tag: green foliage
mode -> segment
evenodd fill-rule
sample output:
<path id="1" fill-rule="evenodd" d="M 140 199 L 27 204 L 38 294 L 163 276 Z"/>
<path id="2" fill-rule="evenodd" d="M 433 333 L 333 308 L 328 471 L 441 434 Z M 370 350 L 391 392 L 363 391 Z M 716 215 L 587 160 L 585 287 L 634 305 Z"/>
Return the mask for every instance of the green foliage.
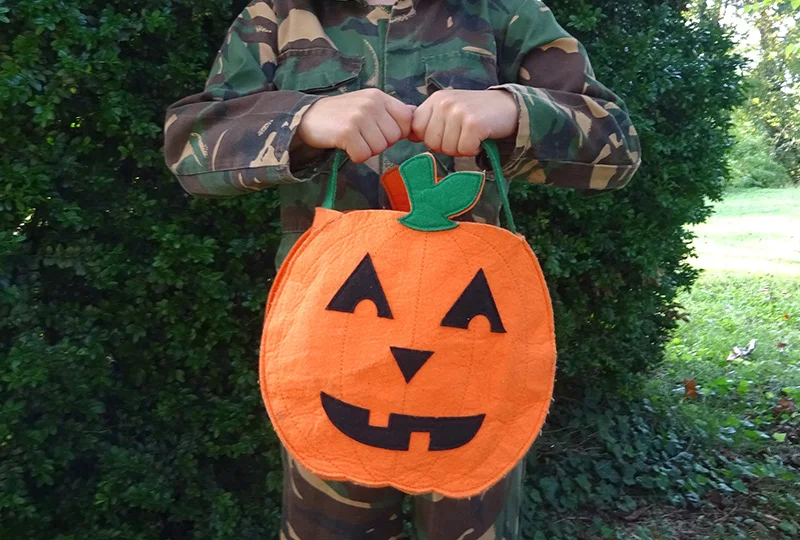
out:
<path id="1" fill-rule="evenodd" d="M 617 192 L 593 197 L 531 185 L 514 185 L 512 191 L 518 226 L 529 239 L 542 263 L 554 303 L 559 351 L 559 379 L 569 385 L 577 378 L 596 384 L 642 370 L 660 358 L 663 342 L 674 322 L 671 304 L 678 289 L 692 284 L 696 272 L 685 263 L 690 237 L 683 224 L 703 222 L 710 212 L 704 198 L 719 198 L 727 175 L 725 155 L 729 145 L 729 110 L 741 100 L 736 72 L 739 60 L 726 54 L 732 45 L 720 28 L 707 22 L 685 23 L 668 4 L 637 0 L 623 5 L 613 1 L 593 2 L 594 10 L 587 10 L 579 0 L 567 0 L 551 4 L 558 19 L 586 45 L 599 79 L 622 95 L 633 112 L 633 122 L 641 137 L 645 162 L 629 186 Z M 569 17 L 581 13 L 581 22 Z"/>
<path id="2" fill-rule="evenodd" d="M 800 109 L 797 105 L 800 88 L 800 24 L 800 9 L 793 9 L 787 0 L 760 7 L 750 19 L 758 34 L 758 60 L 746 76 L 747 99 L 743 104 L 743 115 L 755 124 L 768 138 L 776 158 L 786 169 L 793 182 L 800 182 Z"/>
<path id="3" fill-rule="evenodd" d="M 255 370 L 260 324 L 279 233 L 275 192 L 269 191 L 223 202 L 191 200 L 161 164 L 161 126 L 166 105 L 200 89 L 227 25 L 243 4 L 212 0 L 156 0 L 91 2 L 74 0 L 3 1 L 0 11 L 0 291 L 0 538 L 76 539 L 263 539 L 277 536 L 280 477 L 278 446 L 261 404 Z M 561 382 L 614 380 L 657 360 L 671 322 L 669 306 L 677 288 L 690 284 L 695 274 L 680 262 L 688 250 L 683 224 L 701 221 L 709 213 L 702 199 L 719 196 L 723 183 L 728 124 L 727 112 L 737 101 L 736 59 L 728 56 L 729 41 L 713 24 L 685 25 L 668 4 L 651 0 L 629 2 L 553 0 L 558 17 L 588 46 L 599 79 L 627 98 L 643 141 L 646 163 L 628 190 L 595 199 L 529 185 L 515 187 L 517 217 L 541 258 L 553 292 L 559 327 Z M 602 482 L 587 491 L 604 501 L 642 471 L 624 467 L 627 445 L 597 461 Z M 559 485 L 537 483 L 537 494 L 561 508 L 574 503 L 562 498 L 562 474 L 555 470 L 532 478 L 555 477 Z M 668 491 L 689 500 L 669 469 L 643 476 L 655 484 L 666 474 Z M 610 429 L 603 441 L 623 428 L 617 419 L 602 417 Z M 659 437 L 664 452 L 674 452 L 670 436 Z M 638 435 L 620 436 L 635 448 Z M 685 457 L 675 457 L 676 466 L 687 466 Z"/>
<path id="4" fill-rule="evenodd" d="M 0 538 L 19 539 L 265 538 L 275 530 L 279 512 L 280 472 L 275 438 L 267 424 L 254 370 L 260 322 L 278 236 L 275 193 L 220 203 L 191 200 L 165 170 L 160 149 L 162 120 L 167 103 L 198 90 L 232 14 L 228 1 L 147 1 L 134 2 L 7 2 L 10 24 L 0 24 L 0 179 L 0 291 Z"/>
<path id="5" fill-rule="evenodd" d="M 732 188 L 767 187 L 781 187 L 790 183 L 791 179 L 784 165 L 779 162 L 774 154 L 774 148 L 766 135 L 738 108 L 734 113 L 734 124 L 733 131 L 735 143 L 730 153 L 729 165 L 731 173 L 729 184 Z"/>
<path id="6" fill-rule="evenodd" d="M 523 538 L 554 540 L 582 538 L 649 539 L 708 538 L 783 538 L 766 534 L 754 536 L 736 535 L 780 528 L 771 513 L 793 517 L 786 520 L 787 526 L 793 526 L 800 517 L 798 475 L 781 456 L 765 453 L 764 457 L 745 457 L 728 450 L 719 451 L 720 441 L 731 431 L 724 426 L 711 426 L 676 404 L 681 398 L 659 395 L 653 400 L 634 394 L 625 400 L 603 398 L 596 392 L 589 392 L 585 398 L 555 410 L 548 420 L 548 427 L 529 456 L 526 500 L 523 509 Z M 727 520 L 721 524 L 729 536 L 719 533 L 716 516 L 735 513 L 750 521 L 732 528 Z M 686 513 L 672 522 L 663 520 L 664 515 L 678 515 Z"/>

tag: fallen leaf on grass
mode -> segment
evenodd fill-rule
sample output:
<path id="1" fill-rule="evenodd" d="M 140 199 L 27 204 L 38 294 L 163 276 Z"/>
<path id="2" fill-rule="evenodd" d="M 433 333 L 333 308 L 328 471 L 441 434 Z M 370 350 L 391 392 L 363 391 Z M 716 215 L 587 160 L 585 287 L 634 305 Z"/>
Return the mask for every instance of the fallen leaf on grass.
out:
<path id="1" fill-rule="evenodd" d="M 790 314 L 784 314 L 784 319 L 789 320 L 791 318 Z"/>
<path id="2" fill-rule="evenodd" d="M 786 349 L 787 345 L 787 344 L 783 342 L 780 342 L 776 344 L 776 348 L 777 347 L 779 351 L 783 351 Z"/>
<path id="3" fill-rule="evenodd" d="M 752 339 L 744 349 L 738 346 L 733 346 L 733 352 L 727 357 L 727 361 L 731 361 L 749 356 L 756 349 L 757 339 Z"/>
<path id="4" fill-rule="evenodd" d="M 790 414 L 796 412 L 797 408 L 795 402 L 790 398 L 786 397 L 782 397 L 779 401 L 778 405 L 773 408 L 773 412 L 776 416 L 780 416 L 785 413 Z"/>
<path id="5" fill-rule="evenodd" d="M 690 398 L 694 399 L 698 398 L 698 394 L 696 388 L 696 379 L 685 379 L 684 382 L 685 390 L 684 394 L 684 398 Z"/>

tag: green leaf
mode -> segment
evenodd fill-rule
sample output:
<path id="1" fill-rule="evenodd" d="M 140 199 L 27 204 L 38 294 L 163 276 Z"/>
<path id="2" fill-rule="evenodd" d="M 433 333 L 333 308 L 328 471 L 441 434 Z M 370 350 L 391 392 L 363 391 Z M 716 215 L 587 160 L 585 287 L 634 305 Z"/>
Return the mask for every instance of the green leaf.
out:
<path id="1" fill-rule="evenodd" d="M 749 391 L 749 381 L 743 380 L 742 380 L 737 387 L 737 393 L 741 396 L 742 396 L 746 395 Z"/>
<path id="2" fill-rule="evenodd" d="M 539 479 L 539 486 L 542 490 L 545 500 L 551 502 L 555 502 L 559 488 L 558 480 L 555 477 L 549 476 Z"/>
<path id="3" fill-rule="evenodd" d="M 778 442 L 782 443 L 785 442 L 787 434 L 785 433 L 775 432 L 777 433 L 773 433 L 772 437 Z"/>
<path id="4" fill-rule="evenodd" d="M 741 493 L 746 494 L 750 493 L 748 489 L 741 479 L 738 479 L 733 482 L 732 481 L 731 487 L 735 490 L 740 492 Z"/>
<path id="5" fill-rule="evenodd" d="M 450 219 L 464 213 L 475 204 L 482 191 L 485 178 L 483 173 L 468 171 L 455 172 L 436 182 L 435 161 L 432 154 L 427 153 L 412 157 L 399 166 L 399 170 L 406 187 L 412 211 L 398 219 L 402 224 L 415 230 L 430 232 L 447 230 L 457 227 L 458 223 Z"/>
<path id="6" fill-rule="evenodd" d="M 591 485 L 587 475 L 585 474 L 579 474 L 575 479 L 576 483 L 583 489 L 588 493 L 591 491 Z"/>

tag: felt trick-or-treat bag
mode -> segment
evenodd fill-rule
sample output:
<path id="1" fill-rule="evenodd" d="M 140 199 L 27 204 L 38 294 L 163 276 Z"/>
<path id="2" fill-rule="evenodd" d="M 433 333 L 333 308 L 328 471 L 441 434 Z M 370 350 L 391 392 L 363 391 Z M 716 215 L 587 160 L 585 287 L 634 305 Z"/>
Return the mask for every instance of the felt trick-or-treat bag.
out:
<path id="1" fill-rule="evenodd" d="M 395 207 L 409 206 L 411 211 L 359 210 L 343 213 L 332 210 L 340 152 L 336 157 L 324 206 L 316 209 L 314 224 L 293 247 L 277 275 L 268 299 L 260 353 L 260 385 L 269 417 L 286 450 L 304 467 L 319 477 L 375 487 L 391 486 L 410 494 L 435 493 L 456 499 L 475 495 L 494 485 L 521 460 L 541 429 L 552 398 L 556 352 L 551 302 L 538 261 L 525 239 L 515 233 L 495 144 L 483 144 L 493 165 L 509 230 L 486 224 L 453 221 L 476 203 L 484 187 L 484 173 L 455 172 L 438 181 L 432 154 L 420 154 L 400 165 L 392 182 L 385 183 Z M 407 196 L 397 190 L 398 175 L 406 187 Z"/>

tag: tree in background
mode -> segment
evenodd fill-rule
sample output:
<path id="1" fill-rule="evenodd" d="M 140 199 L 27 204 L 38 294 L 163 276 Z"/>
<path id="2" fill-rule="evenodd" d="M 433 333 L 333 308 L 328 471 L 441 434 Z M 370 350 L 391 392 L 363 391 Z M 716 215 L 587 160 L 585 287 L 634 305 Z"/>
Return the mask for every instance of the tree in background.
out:
<path id="1" fill-rule="evenodd" d="M 748 100 L 742 105 L 746 117 L 751 118 L 766 134 L 774 149 L 776 158 L 787 170 L 795 183 L 800 182 L 800 54 L 787 54 L 790 44 L 800 43 L 800 10 L 793 9 L 787 1 L 760 8 L 754 11 L 756 19 L 755 24 L 759 38 L 758 45 L 762 58 L 745 79 L 748 90 Z"/>
<path id="2" fill-rule="evenodd" d="M 737 180 L 733 185 L 771 187 L 800 182 L 800 24 L 800 0 L 769 0 L 763 1 L 741 0 L 700 0 L 689 9 L 690 16 L 696 18 L 707 17 L 733 27 L 738 23 L 740 43 L 737 49 L 752 59 L 745 69 L 745 84 L 747 98 L 736 117 L 736 145 L 731 153 L 732 158 L 731 167 L 741 169 L 733 175 Z M 767 140 L 770 150 L 764 154 L 762 140 Z M 751 35 L 745 35 L 742 31 L 749 31 Z M 754 154 L 756 147 L 761 148 Z"/>
<path id="3" fill-rule="evenodd" d="M 778 187 L 787 185 L 791 182 L 791 178 L 785 166 L 776 159 L 773 145 L 763 130 L 756 125 L 747 115 L 742 108 L 738 108 L 732 116 L 733 120 L 734 150 L 730 155 L 729 159 L 731 174 L 729 185 L 734 188 L 767 187 Z"/>

